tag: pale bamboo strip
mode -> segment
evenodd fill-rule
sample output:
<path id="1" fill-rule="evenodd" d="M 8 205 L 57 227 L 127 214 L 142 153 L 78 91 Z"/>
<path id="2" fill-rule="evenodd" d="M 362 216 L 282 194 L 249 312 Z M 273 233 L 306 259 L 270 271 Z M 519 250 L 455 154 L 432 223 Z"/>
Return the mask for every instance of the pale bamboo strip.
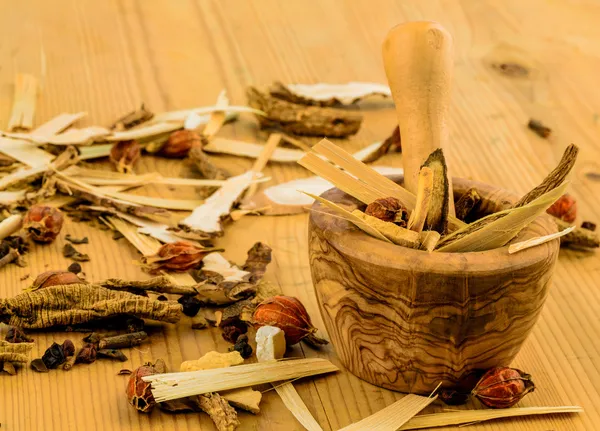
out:
<path id="1" fill-rule="evenodd" d="M 125 201 L 141 205 L 174 210 L 191 211 L 204 203 L 204 200 L 190 200 L 172 199 L 152 197 L 148 196 L 136 195 L 129 193 L 116 192 L 108 191 L 104 191 L 104 195 Z"/>
<path id="2" fill-rule="evenodd" d="M 267 164 L 273 153 L 276 149 L 282 139 L 282 135 L 277 133 L 272 133 L 269 137 L 265 145 L 263 150 L 255 161 L 251 169 L 253 171 L 260 174 Z M 255 194 L 259 186 L 255 183 L 250 185 L 244 194 L 242 205 L 249 203 L 252 198 Z"/>
<path id="3" fill-rule="evenodd" d="M 184 122 L 189 115 L 193 113 L 200 115 L 210 114 L 215 111 L 219 111 L 223 109 L 221 106 L 215 106 L 200 107 L 184 110 L 166 112 L 155 115 L 152 121 L 161 122 Z M 264 116 L 266 114 L 259 110 L 245 106 L 228 106 L 226 109 L 226 114 L 228 118 L 235 118 L 237 113 L 251 113 Z"/>
<path id="4" fill-rule="evenodd" d="M 69 127 L 74 123 L 88 114 L 85 112 L 80 112 L 72 114 L 66 113 L 62 113 L 46 122 L 34 129 L 31 133 L 33 135 L 48 136 L 57 134 L 63 131 Z"/>
<path id="5" fill-rule="evenodd" d="M 106 141 L 124 141 L 136 139 L 140 139 L 174 131 L 183 127 L 181 124 L 170 123 L 166 122 L 160 122 L 148 126 L 122 131 L 113 132 L 112 135 L 106 137 Z"/>
<path id="6" fill-rule="evenodd" d="M 520 408 L 516 407 L 505 409 L 467 410 L 445 413 L 439 413 L 415 416 L 404 425 L 397 430 L 399 431 L 421 429 L 465 424 L 466 425 L 474 423 L 497 419 L 536 415 L 576 413 L 583 413 L 583 408 L 579 406 L 559 406 L 555 407 L 524 407 Z"/>
<path id="7" fill-rule="evenodd" d="M 211 113 L 209 119 L 201 133 L 204 138 L 208 141 L 210 141 L 222 127 L 225 123 L 226 119 L 226 114 L 225 110 L 229 105 L 229 100 L 226 93 L 226 90 L 222 90 L 217 99 L 215 106 L 219 108 Z M 199 127 L 196 124 L 193 128 Z M 198 116 L 195 112 L 194 116 Z"/>
<path id="8" fill-rule="evenodd" d="M 5 176 L 0 179 L 0 190 L 4 190 L 11 186 L 34 176 L 42 174 L 48 170 L 48 165 L 32 167 L 28 169 L 24 168 L 18 170 L 10 174 Z"/>
<path id="9" fill-rule="evenodd" d="M 508 253 L 511 254 L 527 249 L 531 247 L 537 246 L 561 237 L 568 234 L 576 228 L 576 226 L 572 226 L 562 231 L 547 235 L 533 238 L 523 241 L 515 243 L 510 245 L 508 249 Z"/>
<path id="10" fill-rule="evenodd" d="M 292 413 L 297 420 L 309 431 L 322 431 L 322 428 L 314 418 L 291 382 L 287 382 L 280 385 L 276 385 L 275 388 L 276 392 L 278 393 L 284 404 Z"/>
<path id="11" fill-rule="evenodd" d="M 0 137 L 0 152 L 1 152 L 26 165 L 31 167 L 44 166 L 51 162 L 55 156 L 38 148 L 33 143 L 21 140 L 8 138 L 4 137 Z"/>
<path id="12" fill-rule="evenodd" d="M 79 152 L 79 156 L 80 160 L 87 160 L 99 158 L 108 157 L 112 148 L 113 144 L 100 144 L 96 145 L 78 148 Z"/>
<path id="13" fill-rule="evenodd" d="M 418 413 L 434 401 L 438 397 L 425 397 L 412 394 L 408 394 L 398 401 L 370 416 L 362 420 L 341 429 L 338 431 L 396 431 L 410 420 Z"/>
<path id="14" fill-rule="evenodd" d="M 10 117 L 7 128 L 10 131 L 17 129 L 31 130 L 33 126 L 33 121 L 38 90 L 38 80 L 34 75 L 18 73 L 15 78 L 14 99 Z"/>
<path id="15" fill-rule="evenodd" d="M 303 359 L 255 363 L 226 368 L 204 370 L 200 371 L 151 375 L 143 378 L 144 381 L 152 382 L 152 391 L 157 402 L 214 392 L 274 382 L 284 380 L 288 380 L 312 376 L 320 374 L 338 371 L 339 369 L 329 361 L 321 358 L 307 358 Z"/>
<path id="16" fill-rule="evenodd" d="M 215 137 L 213 140 L 203 147 L 204 152 L 215 153 L 232 155 L 250 158 L 257 158 L 263 149 L 264 145 L 248 142 L 229 139 L 219 137 Z M 276 162 L 296 162 L 302 158 L 306 153 L 300 150 L 287 148 L 276 148 L 273 153 L 270 160 Z"/>
<path id="17" fill-rule="evenodd" d="M 26 188 L 18 191 L 0 191 L 0 205 L 8 205 L 24 199 L 27 192 Z"/>

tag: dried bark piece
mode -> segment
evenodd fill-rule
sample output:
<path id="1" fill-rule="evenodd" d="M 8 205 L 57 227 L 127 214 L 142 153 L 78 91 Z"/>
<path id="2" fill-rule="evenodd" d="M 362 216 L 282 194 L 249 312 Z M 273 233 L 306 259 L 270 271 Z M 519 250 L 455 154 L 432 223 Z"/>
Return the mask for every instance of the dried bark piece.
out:
<path id="1" fill-rule="evenodd" d="M 228 172 L 214 165 L 210 159 L 203 150 L 201 146 L 197 146 L 192 148 L 189 152 L 188 156 L 202 176 L 202 178 L 209 179 L 224 180 L 230 177 Z"/>
<path id="2" fill-rule="evenodd" d="M 354 210 L 351 214 L 378 231 L 387 239 L 397 245 L 412 248 L 419 248 L 419 233 L 401 227 L 391 222 L 386 222 L 374 217 L 365 214 L 359 210 Z"/>
<path id="3" fill-rule="evenodd" d="M 581 228 L 576 228 L 561 238 L 561 246 L 573 248 L 600 248 L 600 238 L 597 233 L 587 229 Z M 560 231 L 564 230 L 572 226 L 571 224 L 555 217 L 554 219 Z"/>
<path id="4" fill-rule="evenodd" d="M 1 339 L 0 344 L 0 362 L 24 363 L 28 361 L 28 357 L 34 345 L 33 343 L 10 343 Z"/>
<path id="5" fill-rule="evenodd" d="M 551 135 L 552 131 L 550 128 L 541 123 L 541 121 L 533 119 L 530 119 L 530 120 L 528 124 L 528 128 L 535 132 L 537 135 L 541 137 L 546 139 L 547 138 Z"/>
<path id="6" fill-rule="evenodd" d="M 63 250 L 63 256 L 67 258 L 71 259 L 77 262 L 83 262 L 90 261 L 90 259 L 89 255 L 77 251 L 73 245 L 69 243 L 68 243 L 64 245 Z"/>
<path id="7" fill-rule="evenodd" d="M 131 333 L 123 334 L 111 337 L 105 337 L 99 340 L 98 347 L 99 345 L 99 349 L 115 349 L 131 347 L 142 344 L 145 340 L 146 342 L 148 338 L 147 332 L 142 331 Z"/>
<path id="8" fill-rule="evenodd" d="M 360 82 L 350 82 L 346 84 L 328 84 L 324 83 L 310 84 L 291 84 L 285 85 L 277 81 L 270 86 L 269 91 L 270 95 L 276 98 L 298 104 L 328 107 L 339 105 L 351 105 L 365 98 L 375 95 L 386 97 L 391 97 L 391 89 L 386 85 L 376 83 Z"/>
<path id="9" fill-rule="evenodd" d="M 475 188 L 471 188 L 462 195 L 455 205 L 456 217 L 461 220 L 465 221 L 469 215 L 482 199 Z"/>
<path id="10" fill-rule="evenodd" d="M 37 329 L 63 325 L 75 325 L 123 314 L 132 315 L 136 317 L 174 323 L 178 321 L 181 315 L 181 305 L 173 301 L 156 301 L 126 292 L 120 292 L 93 285 L 81 284 L 73 284 L 64 286 L 53 286 L 31 292 L 26 292 L 9 299 L 0 299 L 0 322 L 19 327 Z"/>
<path id="11" fill-rule="evenodd" d="M 199 406 L 201 407 L 203 411 L 209 415 L 213 421 L 216 427 L 220 431 L 234 431 L 240 424 L 239 420 L 238 420 L 236 411 L 229 404 L 229 403 L 218 394 L 213 392 L 208 394 L 200 395 L 198 397 Z"/>
<path id="12" fill-rule="evenodd" d="M 254 283 L 259 281 L 263 276 L 266 271 L 268 265 L 271 261 L 272 257 L 272 248 L 261 242 L 256 242 L 253 246 L 247 253 L 248 257 L 242 269 L 251 273 L 252 274 L 249 281 Z"/>
<path id="13" fill-rule="evenodd" d="M 150 120 L 154 117 L 153 113 L 145 108 L 145 104 L 142 103 L 139 109 L 132 111 L 117 119 L 109 128 L 115 131 L 121 131 L 129 129 Z"/>
<path id="14" fill-rule="evenodd" d="M 362 120 L 362 116 L 344 111 L 334 109 L 300 105 L 274 98 L 259 91 L 253 87 L 248 87 L 247 94 L 249 105 L 266 113 L 266 116 L 256 115 L 262 128 L 280 128 L 284 131 L 294 134 L 324 137 L 344 137 L 358 133 Z"/>
<path id="15" fill-rule="evenodd" d="M 147 280 L 139 281 L 132 281 L 117 279 L 109 279 L 99 284 L 106 288 L 116 290 L 121 290 L 140 291 L 144 292 L 148 291 L 157 293 L 185 295 L 195 295 L 199 292 L 194 285 L 186 286 L 175 283 L 169 276 L 159 276 Z"/>
<path id="16" fill-rule="evenodd" d="M 443 235 L 448 231 L 448 220 L 450 205 L 450 186 L 445 158 L 442 148 L 438 148 L 428 157 L 423 166 L 429 167 L 433 172 L 433 188 L 425 226 L 427 230 L 433 230 Z"/>
<path id="17" fill-rule="evenodd" d="M 113 359 L 123 362 L 127 361 L 128 359 L 126 355 L 121 351 L 116 349 L 104 349 L 100 348 L 102 349 L 97 350 L 97 357 L 99 357 Z"/>
<path id="18" fill-rule="evenodd" d="M 432 170 L 425 166 L 420 169 L 418 180 L 415 209 L 412 212 L 407 224 L 407 228 L 418 233 L 422 232 L 426 221 L 429 215 L 430 206 L 433 193 L 434 181 L 434 174 Z"/>

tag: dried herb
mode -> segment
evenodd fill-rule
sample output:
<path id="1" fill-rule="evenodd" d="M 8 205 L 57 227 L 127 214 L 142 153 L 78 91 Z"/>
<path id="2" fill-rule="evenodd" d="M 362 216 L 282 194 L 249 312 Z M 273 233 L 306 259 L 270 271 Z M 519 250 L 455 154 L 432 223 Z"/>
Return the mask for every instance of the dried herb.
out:
<path id="1" fill-rule="evenodd" d="M 262 128 L 280 128 L 285 132 L 302 135 L 337 137 L 344 137 L 358 133 L 362 120 L 362 116 L 341 110 L 301 105 L 274 98 L 259 91 L 253 87 L 248 87 L 247 96 L 249 105 L 266 113 L 266 116 L 256 115 Z"/>
<path id="2" fill-rule="evenodd" d="M 491 64 L 496 70 L 509 77 L 518 77 L 516 78 L 527 77 L 529 74 L 529 70 L 525 67 L 517 63 L 507 62 L 508 63 Z"/>
<path id="3" fill-rule="evenodd" d="M 141 156 L 141 145 L 135 140 L 124 141 L 116 142 L 111 149 L 109 158 L 119 173 L 131 173 L 133 170 L 133 166 Z"/>
<path id="4" fill-rule="evenodd" d="M 528 128 L 535 132 L 537 135 L 543 138 L 547 138 L 551 135 L 552 131 L 550 128 L 544 125 L 539 121 L 534 119 L 530 119 L 528 123 Z"/>
<path id="5" fill-rule="evenodd" d="M 81 349 L 78 353 L 76 357 L 75 363 L 81 363 L 90 364 L 96 361 L 97 355 L 97 348 L 95 344 L 91 343 L 86 343 Z"/>
<path id="6" fill-rule="evenodd" d="M 42 359 L 38 358 L 33 360 L 30 365 L 31 369 L 32 369 L 37 372 L 44 373 L 48 373 L 49 371 Z"/>
<path id="7" fill-rule="evenodd" d="M 456 217 L 461 220 L 465 221 L 471 213 L 477 206 L 481 200 L 481 198 L 479 194 L 475 188 L 470 188 L 458 200 L 455 205 Z"/>
<path id="8" fill-rule="evenodd" d="M 143 103 L 142 103 L 139 109 L 132 111 L 116 120 L 110 127 L 111 130 L 117 131 L 121 131 L 126 130 L 152 119 L 154 114 L 146 109 Z"/>
<path id="9" fill-rule="evenodd" d="M 202 143 L 200 136 L 193 130 L 182 129 L 175 131 L 170 134 L 168 139 L 162 146 L 158 152 L 158 155 L 169 158 L 185 158 L 193 147 L 201 147 Z"/>
<path id="10" fill-rule="evenodd" d="M 419 238 L 419 233 L 399 226 L 393 223 L 383 221 L 375 217 L 370 216 L 357 209 L 351 212 L 351 216 L 352 216 L 376 231 L 385 238 L 395 244 L 410 248 L 418 249 L 420 245 Z M 355 223 L 359 227 L 364 230 L 362 226 Z M 370 232 L 366 231 L 367 233 L 371 234 Z"/>
<path id="11" fill-rule="evenodd" d="M 203 303 L 194 296 L 190 296 L 184 295 L 177 300 L 183 306 L 183 312 L 186 316 L 193 317 L 197 315 Z"/>
<path id="12" fill-rule="evenodd" d="M 47 271 L 38 275 L 30 287 L 30 290 L 36 290 L 59 285 L 68 285 L 72 284 L 81 283 L 81 281 L 76 275 L 69 271 Z"/>
<path id="13" fill-rule="evenodd" d="M 239 420 L 238 420 L 236 411 L 230 406 L 228 402 L 217 393 L 214 392 L 206 394 L 198 396 L 198 401 L 201 409 L 211 417 L 218 431 L 231 431 L 236 429 L 240 424 Z"/>
<path id="14" fill-rule="evenodd" d="M 248 342 L 248 338 L 247 334 L 239 335 L 234 345 L 228 351 L 235 351 L 239 352 L 243 359 L 247 359 L 251 357 L 253 352 L 252 348 Z"/>
<path id="15" fill-rule="evenodd" d="M 0 362 L 25 363 L 28 361 L 28 357 L 34 345 L 33 343 L 10 343 L 3 340 L 0 343 Z"/>
<path id="16" fill-rule="evenodd" d="M 41 359 L 48 369 L 55 369 L 66 361 L 66 356 L 62 346 L 54 342 L 45 352 Z"/>
<path id="17" fill-rule="evenodd" d="M 141 344 L 148 339 L 147 333 L 143 331 L 119 335 L 111 337 L 105 337 L 99 340 L 98 347 L 99 345 L 99 349 L 116 349 L 136 346 Z"/>
<path id="18" fill-rule="evenodd" d="M 82 253 L 81 253 L 75 249 L 73 245 L 69 243 L 68 243 L 64 245 L 63 250 L 63 256 L 67 258 L 69 258 L 77 262 L 83 262 L 90 261 L 90 259 L 89 255 Z"/>
<path id="19" fill-rule="evenodd" d="M 78 274 L 82 272 L 82 268 L 79 262 L 72 262 L 74 263 L 70 264 L 68 268 L 68 272 L 70 272 L 74 274 Z"/>
<path id="20" fill-rule="evenodd" d="M 6 341 L 10 343 L 31 343 L 34 341 L 32 338 L 28 337 L 26 333 L 19 328 L 14 327 L 10 327 L 5 338 Z"/>
<path id="21" fill-rule="evenodd" d="M 23 293 L 12 298 L 0 299 L 0 322 L 15 326 L 26 328 L 45 328 L 64 325 L 75 325 L 116 316 L 126 315 L 173 323 L 179 320 L 181 313 L 181 305 L 173 301 L 164 302 L 153 300 L 129 293 L 110 290 L 100 286 L 81 284 L 53 286 Z"/>
<path id="22" fill-rule="evenodd" d="M 173 279 L 167 276 L 159 276 L 147 280 L 139 281 L 133 281 L 117 279 L 109 279 L 100 283 L 104 287 L 115 290 L 125 290 L 140 294 L 142 292 L 152 292 L 166 294 L 186 295 L 191 296 L 197 295 L 200 291 L 200 286 L 191 285 L 187 286 L 174 282 Z"/>
<path id="23" fill-rule="evenodd" d="M 29 209 L 23 220 L 23 229 L 30 234 L 31 238 L 36 242 L 45 243 L 52 242 L 57 237 L 61 230 L 64 218 L 62 213 L 56 208 L 43 205 L 35 205 Z"/>
<path id="24" fill-rule="evenodd" d="M 77 244 L 75 245 L 82 244 L 87 244 L 90 242 L 89 241 L 88 237 L 84 237 L 79 239 L 77 238 L 72 237 L 70 234 L 66 234 L 65 237 L 65 239 L 73 244 Z"/>
<path id="25" fill-rule="evenodd" d="M 128 360 L 127 356 L 120 350 L 114 349 L 101 349 L 97 350 L 97 357 L 99 358 L 103 358 L 114 359 L 119 361 L 124 362 Z"/>
<path id="26" fill-rule="evenodd" d="M 261 242 L 256 242 L 247 253 L 247 259 L 242 269 L 251 273 L 252 274 L 249 281 L 255 283 L 262 279 L 268 265 L 272 259 L 272 248 Z"/>
<path id="27" fill-rule="evenodd" d="M 589 221 L 583 221 L 581 224 L 581 228 L 589 230 L 593 232 L 596 230 L 596 223 Z"/>

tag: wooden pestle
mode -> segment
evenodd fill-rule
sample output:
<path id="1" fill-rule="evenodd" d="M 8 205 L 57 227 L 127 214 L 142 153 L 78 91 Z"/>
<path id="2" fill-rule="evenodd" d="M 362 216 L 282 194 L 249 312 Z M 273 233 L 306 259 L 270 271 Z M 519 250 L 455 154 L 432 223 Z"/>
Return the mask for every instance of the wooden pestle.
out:
<path id="1" fill-rule="evenodd" d="M 446 146 L 448 138 L 447 119 L 453 64 L 453 44 L 451 35 L 438 23 L 424 21 L 401 24 L 390 30 L 383 45 L 383 62 L 396 109 L 402 142 L 405 187 L 413 193 L 417 193 L 418 176 L 420 168 L 427 158 L 435 149 Z M 449 205 L 450 215 L 454 216 L 454 204 L 451 181 L 450 183 Z"/>

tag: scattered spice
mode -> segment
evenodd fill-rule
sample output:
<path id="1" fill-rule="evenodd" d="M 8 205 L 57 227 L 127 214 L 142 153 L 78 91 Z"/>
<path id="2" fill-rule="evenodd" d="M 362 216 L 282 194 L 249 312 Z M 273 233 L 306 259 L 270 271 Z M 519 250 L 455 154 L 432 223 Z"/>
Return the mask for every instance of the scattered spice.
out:
<path id="1" fill-rule="evenodd" d="M 40 357 L 37 359 L 32 360 L 30 365 L 31 369 L 32 369 L 37 372 L 44 373 L 48 373 L 49 371 L 45 364 Z"/>
<path id="2" fill-rule="evenodd" d="M 596 230 L 596 225 L 594 222 L 588 221 L 583 221 L 580 228 L 589 230 L 593 232 Z"/>
<path id="3" fill-rule="evenodd" d="M 158 155 L 169 158 L 185 158 L 193 147 L 201 147 L 202 143 L 200 135 L 192 130 L 183 129 L 172 132 L 167 140 L 163 145 L 158 152 Z"/>
<path id="4" fill-rule="evenodd" d="M 45 365 L 49 369 L 54 369 L 63 364 L 66 360 L 66 356 L 62 346 L 54 342 L 45 352 L 41 359 Z"/>
<path id="5" fill-rule="evenodd" d="M 257 328 L 263 326 L 274 326 L 279 328 L 284 331 L 287 344 L 292 345 L 296 344 L 301 340 L 314 334 L 317 330 L 313 325 L 304 305 L 297 298 L 286 296 L 278 295 L 261 302 L 257 307 L 253 316 L 253 323 Z"/>
<path id="6" fill-rule="evenodd" d="M 492 67 L 498 71 L 506 76 L 519 78 L 523 77 L 527 77 L 529 74 L 529 70 L 525 67 L 517 63 L 511 62 L 501 63 L 497 64 L 497 63 L 492 64 Z"/>
<path id="7" fill-rule="evenodd" d="M 131 375 L 132 373 L 132 371 L 128 369 L 124 369 L 120 370 L 117 374 L 118 375 Z"/>
<path id="8" fill-rule="evenodd" d="M 249 87 L 246 92 L 249 105 L 266 113 L 266 116 L 256 115 L 262 128 L 280 128 L 285 132 L 296 134 L 313 136 L 344 137 L 358 133 L 362 120 L 362 116 L 342 110 L 312 106 L 306 106 L 293 103 L 272 97 L 259 91 L 253 87 Z"/>
<path id="9" fill-rule="evenodd" d="M 539 121 L 534 119 L 531 119 L 528 124 L 528 128 L 535 132 L 538 135 L 543 138 L 548 138 L 551 134 L 552 132 L 550 128 L 544 125 Z"/>
<path id="10" fill-rule="evenodd" d="M 70 264 L 68 268 L 68 272 L 70 272 L 74 274 L 78 274 L 82 272 L 82 268 L 79 262 L 72 262 L 74 263 Z"/>
<path id="11" fill-rule="evenodd" d="M 69 271 L 46 271 L 37 276 L 30 288 L 32 290 L 42 289 L 53 286 L 62 285 L 67 285 L 77 283 L 81 283 L 81 281 L 76 275 Z"/>
<path id="12" fill-rule="evenodd" d="M 577 207 L 576 200 L 572 196 L 568 194 L 564 194 L 551 206 L 547 209 L 547 213 L 566 222 L 571 223 L 575 221 L 577 214 Z"/>
<path id="13" fill-rule="evenodd" d="M 78 353 L 76 357 L 75 363 L 81 363 L 90 364 L 96 361 L 97 353 L 97 348 L 95 344 L 91 343 L 86 343 L 81 349 Z"/>
<path id="14" fill-rule="evenodd" d="M 87 244 L 90 242 L 89 241 L 88 237 L 84 237 L 79 239 L 77 238 L 72 237 L 70 234 L 66 234 L 65 239 L 73 244 Z"/>
<path id="15" fill-rule="evenodd" d="M 114 349 L 101 349 L 97 350 L 97 357 L 99 358 L 103 358 L 114 359 L 119 361 L 124 362 L 128 360 L 127 356 L 120 350 Z"/>
<path id="16" fill-rule="evenodd" d="M 30 208 L 23 220 L 23 229 L 30 234 L 31 237 L 34 241 L 42 243 L 48 243 L 53 241 L 59 234 L 63 224 L 63 214 L 56 208 L 39 204 Z"/>
<path id="17" fill-rule="evenodd" d="M 67 258 L 69 258 L 77 262 L 83 262 L 90 261 L 90 259 L 89 255 L 82 253 L 75 249 L 75 248 L 72 244 L 68 243 L 64 245 L 63 250 L 63 256 Z"/>
<path id="18" fill-rule="evenodd" d="M 384 221 L 392 222 L 402 227 L 406 227 L 408 219 L 408 211 L 400 202 L 397 198 L 391 197 L 386 197 L 388 198 L 377 199 L 368 205 L 365 210 L 365 214 L 372 216 Z"/>
<path id="19" fill-rule="evenodd" d="M 117 131 L 121 131 L 126 130 L 150 120 L 154 117 L 154 114 L 146 109 L 143 103 L 142 103 L 139 109 L 130 112 L 116 120 L 110 127 L 111 130 Z"/>
<path id="20" fill-rule="evenodd" d="M 111 149 L 109 157 L 111 162 L 112 162 L 119 173 L 131 173 L 133 170 L 133 166 L 141 156 L 141 147 L 137 141 L 133 140 L 126 141 L 120 141 L 115 143 Z"/>
<path id="21" fill-rule="evenodd" d="M 472 395 L 476 397 L 485 405 L 492 408 L 506 408 L 511 407 L 517 403 L 528 393 L 533 391 L 535 387 L 530 375 L 525 373 L 520 370 L 506 367 L 489 369 L 483 376 L 472 391 Z"/>
<path id="22" fill-rule="evenodd" d="M 247 359 L 251 357 L 253 352 L 252 348 L 248 342 L 248 338 L 247 334 L 241 334 L 237 339 L 234 346 L 230 347 L 229 351 L 235 351 L 239 352 L 243 359 Z"/>
<path id="23" fill-rule="evenodd" d="M 115 349 L 128 347 L 132 347 L 141 344 L 148 339 L 147 332 L 142 331 L 137 332 L 119 335 L 111 337 L 107 337 L 100 339 L 98 345 L 100 349 Z"/>
<path id="24" fill-rule="evenodd" d="M 34 341 L 32 338 L 28 337 L 26 333 L 19 328 L 14 327 L 10 327 L 5 338 L 6 341 L 10 343 L 31 343 Z"/>
<path id="25" fill-rule="evenodd" d="M 183 308 L 183 312 L 186 316 L 193 317 L 197 315 L 203 303 L 194 296 L 183 295 L 179 298 L 177 302 L 181 304 Z"/>
<path id="26" fill-rule="evenodd" d="M 183 272 L 193 268 L 199 264 L 206 255 L 216 250 L 203 248 L 184 241 L 164 244 L 154 256 L 146 256 L 142 258 L 145 267 L 151 272 L 156 272 L 160 270 L 170 270 Z"/>
<path id="27" fill-rule="evenodd" d="M 130 377 L 126 390 L 126 392 L 129 403 L 139 411 L 145 413 L 150 413 L 156 404 L 151 388 L 151 383 L 143 381 L 142 377 L 153 375 L 165 371 L 166 367 L 163 361 L 159 359 L 155 364 L 148 363 L 134 370 Z"/>

